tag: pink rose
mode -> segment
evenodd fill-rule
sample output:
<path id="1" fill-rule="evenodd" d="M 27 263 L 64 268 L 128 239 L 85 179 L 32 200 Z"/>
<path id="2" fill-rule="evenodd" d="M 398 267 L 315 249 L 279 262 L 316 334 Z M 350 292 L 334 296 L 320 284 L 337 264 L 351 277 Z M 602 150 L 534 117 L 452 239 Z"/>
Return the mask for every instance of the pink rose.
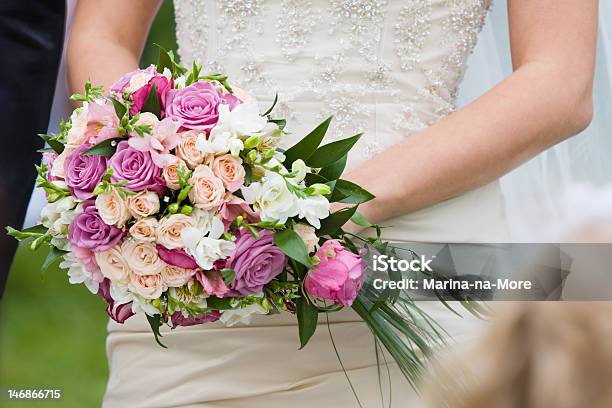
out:
<path id="1" fill-rule="evenodd" d="M 189 131 L 181 133 L 181 139 L 176 148 L 176 155 L 186 163 L 189 168 L 193 169 L 204 162 L 206 156 L 204 152 L 199 149 L 196 145 L 198 137 L 198 132 L 194 131 Z"/>
<path id="2" fill-rule="evenodd" d="M 304 287 L 309 295 L 332 301 L 333 303 L 347 307 L 350 307 L 357 296 L 363 284 L 364 278 L 364 262 L 360 256 L 353 253 L 346 249 L 335 240 L 327 240 L 316 253 L 321 262 L 308 272 L 304 282 Z"/>
<path id="3" fill-rule="evenodd" d="M 132 215 L 136 218 L 144 218 L 156 214 L 160 209 L 160 203 L 159 196 L 153 192 L 144 190 L 134 195 L 127 196 L 127 207 Z"/>
<path id="4" fill-rule="evenodd" d="M 134 135 L 130 137 L 128 142 L 131 147 L 141 152 L 149 152 L 154 163 L 161 168 L 176 161 L 175 157 L 169 152 L 176 147 L 180 140 L 180 136 L 176 132 L 179 126 L 179 124 L 167 118 L 153 126 L 150 134 L 146 134 L 142 136 Z M 153 123 L 154 115 L 147 112 L 142 114 L 144 124 Z"/>
<path id="5" fill-rule="evenodd" d="M 196 227 L 196 223 L 193 218 L 183 214 L 174 214 L 160 220 L 157 231 L 157 243 L 168 249 L 184 248 L 184 245 L 181 236 L 183 229 Z"/>
<path id="6" fill-rule="evenodd" d="M 116 226 L 107 224 L 103 221 L 95 207 L 94 200 L 88 200 L 82 203 L 82 212 L 77 214 L 68 227 L 68 239 L 72 246 L 99 252 L 104 251 L 111 248 L 121 241 L 124 235 L 124 231 Z"/>
<path id="7" fill-rule="evenodd" d="M 138 240 L 152 242 L 156 241 L 156 234 L 158 222 L 155 218 L 150 217 L 148 218 L 144 218 L 137 221 L 133 224 L 129 231 L 130 235 L 134 238 Z"/>
<path id="8" fill-rule="evenodd" d="M 162 193 L 165 188 L 165 183 L 161 176 L 162 169 L 156 165 L 153 160 L 150 152 L 144 152 L 137 150 L 130 146 L 128 141 L 124 140 L 118 143 L 116 152 L 109 160 L 109 164 L 113 171 L 111 181 L 115 183 L 123 181 L 127 181 L 125 188 L 132 191 L 136 191 L 147 190 Z M 85 156 L 88 157 L 100 157 L 98 156 Z"/>
<path id="9" fill-rule="evenodd" d="M 126 239 L 121 246 L 121 254 L 127 264 L 136 275 L 154 275 L 159 273 L 164 269 L 166 265 L 161 259 L 158 254 L 155 244 L 148 242 L 131 239 Z"/>
<path id="10" fill-rule="evenodd" d="M 179 267 L 172 265 L 167 265 L 165 269 L 161 273 L 163 279 L 167 287 L 180 287 L 186 284 L 192 277 L 195 273 L 195 270 L 191 269 L 187 269 Z"/>
<path id="11" fill-rule="evenodd" d="M 189 197 L 191 201 L 196 207 L 204 209 L 213 209 L 218 207 L 224 202 L 225 189 L 222 180 L 215 176 L 211 169 L 205 165 L 199 165 L 193 172 L 191 176 L 190 181 L 194 186 L 189 193 Z"/>
<path id="12" fill-rule="evenodd" d="M 122 256 L 120 246 L 116 246 L 105 251 L 96 253 L 95 256 L 102 274 L 111 281 L 123 284 L 127 284 L 130 278 L 129 276 L 131 271 Z"/>
<path id="13" fill-rule="evenodd" d="M 238 157 L 229 154 L 225 154 L 214 158 L 211 168 L 213 172 L 223 183 L 227 190 L 233 193 L 237 190 L 242 187 L 244 183 L 245 171 L 242 165 L 242 159 Z"/>
<path id="14" fill-rule="evenodd" d="M 212 83 L 201 81 L 193 84 L 182 89 L 172 89 L 167 92 L 165 103 L 165 115 L 182 124 L 182 129 L 191 129 L 209 132 L 211 128 L 217 124 L 219 116 L 219 104 L 229 104 L 230 110 L 241 102 L 236 97 L 230 94 L 222 94 Z"/>
<path id="15" fill-rule="evenodd" d="M 124 92 L 129 92 L 131 96 L 132 105 L 130 109 L 130 114 L 133 115 L 141 111 L 147 99 L 153 85 L 155 86 L 159 104 L 163 109 L 165 105 L 165 101 L 168 91 L 172 89 L 173 85 L 173 81 L 165 76 L 157 72 L 154 66 L 152 65 L 144 70 L 138 70 L 128 74 L 112 87 L 110 91 L 120 94 Z"/>

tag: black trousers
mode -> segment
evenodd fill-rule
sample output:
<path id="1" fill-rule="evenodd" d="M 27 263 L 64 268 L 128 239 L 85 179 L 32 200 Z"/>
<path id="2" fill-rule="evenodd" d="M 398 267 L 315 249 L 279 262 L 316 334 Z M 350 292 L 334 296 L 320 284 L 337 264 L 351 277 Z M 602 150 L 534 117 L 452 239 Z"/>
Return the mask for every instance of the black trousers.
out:
<path id="1" fill-rule="evenodd" d="M 35 178 L 34 164 L 38 164 L 41 158 L 37 151 L 43 144 L 37 133 L 46 133 L 62 49 L 65 21 L 65 0 L 0 0 L 0 228 L 0 297 L 3 292 L 17 244 L 13 238 L 6 235 L 4 226 L 9 225 L 19 228 L 23 222 Z"/>

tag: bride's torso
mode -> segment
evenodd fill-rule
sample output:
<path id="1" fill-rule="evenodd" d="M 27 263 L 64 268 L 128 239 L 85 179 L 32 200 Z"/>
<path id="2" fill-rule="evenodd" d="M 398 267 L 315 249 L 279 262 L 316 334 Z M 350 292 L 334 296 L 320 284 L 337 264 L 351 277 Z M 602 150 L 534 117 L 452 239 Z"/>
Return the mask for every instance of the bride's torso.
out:
<path id="1" fill-rule="evenodd" d="M 332 140 L 363 132 L 364 135 L 349 157 L 350 168 L 443 118 L 455 109 L 455 100 L 466 66 L 466 60 L 473 49 L 490 5 L 490 0 L 210 0 L 175 0 L 176 26 L 179 54 L 183 63 L 202 62 L 206 70 L 226 73 L 235 82 L 255 95 L 265 110 L 277 92 L 280 99 L 273 116 L 287 119 L 287 145 L 302 137 L 328 115 L 335 115 L 327 140 Z M 504 219 L 499 185 L 495 184 L 418 213 L 392 220 L 394 228 L 387 231 L 390 239 L 436 241 L 504 240 L 505 225 L 490 225 L 497 218 Z M 470 214 L 487 226 L 475 236 Z M 456 225 L 458 217 L 468 221 L 472 232 L 464 233 L 464 225 Z M 494 230 L 504 229 L 504 234 L 492 234 Z"/>

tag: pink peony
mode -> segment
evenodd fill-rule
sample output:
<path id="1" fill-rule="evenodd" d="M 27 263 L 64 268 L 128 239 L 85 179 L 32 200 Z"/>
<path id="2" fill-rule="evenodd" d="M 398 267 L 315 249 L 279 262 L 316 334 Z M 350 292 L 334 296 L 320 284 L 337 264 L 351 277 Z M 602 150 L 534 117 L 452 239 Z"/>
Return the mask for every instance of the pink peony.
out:
<path id="1" fill-rule="evenodd" d="M 353 253 L 346 249 L 335 240 L 327 240 L 316 253 L 321 262 L 308 272 L 304 282 L 304 286 L 308 294 L 312 296 L 332 301 L 333 303 L 347 307 L 350 307 L 357 296 L 363 284 L 364 278 L 364 262 L 360 256 Z"/>

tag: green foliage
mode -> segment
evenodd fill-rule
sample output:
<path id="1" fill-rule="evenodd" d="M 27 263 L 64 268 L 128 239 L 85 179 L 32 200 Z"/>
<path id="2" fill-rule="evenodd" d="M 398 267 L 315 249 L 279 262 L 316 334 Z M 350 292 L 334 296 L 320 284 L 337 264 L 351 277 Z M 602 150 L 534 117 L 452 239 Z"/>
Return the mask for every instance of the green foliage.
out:
<path id="1" fill-rule="evenodd" d="M 306 346 L 309 340 L 315 332 L 317 327 L 318 313 L 317 308 L 307 301 L 305 295 L 295 300 L 300 344 L 300 349 Z"/>
<path id="2" fill-rule="evenodd" d="M 362 134 L 357 134 L 357 135 L 344 139 L 329 143 L 320 147 L 307 159 L 305 161 L 308 166 L 315 168 L 323 168 L 332 165 L 343 158 L 351 149 L 357 141 L 361 138 Z"/>
<path id="3" fill-rule="evenodd" d="M 330 199 L 330 202 L 340 202 L 350 204 L 362 204 L 375 198 L 375 196 L 355 183 L 346 180 L 338 179 L 335 183 L 333 192 Z"/>
<path id="4" fill-rule="evenodd" d="M 321 227 L 317 230 L 317 234 L 321 236 L 326 235 L 332 235 L 338 232 L 342 227 L 345 224 L 349 221 L 354 214 L 357 208 L 357 206 L 347 208 L 343 209 L 331 214 L 326 218 L 321 221 Z"/>
<path id="5" fill-rule="evenodd" d="M 284 153 L 286 158 L 284 164 L 290 168 L 292 163 L 300 158 L 305 161 L 312 156 L 322 141 L 328 129 L 332 119 L 332 117 L 328 117 L 311 132 L 297 143 L 286 151 Z"/>
<path id="6" fill-rule="evenodd" d="M 151 87 L 142 109 L 141 112 L 148 112 L 152 113 L 158 117 L 160 117 L 161 113 L 161 108 L 157 92 L 155 83 L 153 83 Z"/>
<path id="7" fill-rule="evenodd" d="M 307 248 L 304 242 L 294 230 L 288 227 L 287 229 L 275 233 L 274 238 L 275 244 L 290 258 L 309 268 L 313 266 L 309 257 Z"/>
<path id="8" fill-rule="evenodd" d="M 87 156 L 92 155 L 107 157 L 110 157 L 115 154 L 117 148 L 118 142 L 122 140 L 122 138 L 115 138 L 111 139 L 107 139 L 93 146 L 87 150 L 81 154 Z"/>
<path id="9" fill-rule="evenodd" d="M 149 324 L 154 335 L 155 340 L 161 347 L 166 348 L 168 348 L 158 339 L 162 336 L 160 332 L 160 327 L 162 323 L 161 315 L 157 314 L 153 316 L 151 316 L 147 314 L 146 317 Z"/>
<path id="10" fill-rule="evenodd" d="M 103 86 L 92 87 L 91 83 L 88 79 L 85 85 L 85 95 L 79 94 L 74 94 L 70 96 L 70 100 L 74 101 L 87 102 L 92 102 L 96 99 L 104 96 L 104 90 Z"/>

